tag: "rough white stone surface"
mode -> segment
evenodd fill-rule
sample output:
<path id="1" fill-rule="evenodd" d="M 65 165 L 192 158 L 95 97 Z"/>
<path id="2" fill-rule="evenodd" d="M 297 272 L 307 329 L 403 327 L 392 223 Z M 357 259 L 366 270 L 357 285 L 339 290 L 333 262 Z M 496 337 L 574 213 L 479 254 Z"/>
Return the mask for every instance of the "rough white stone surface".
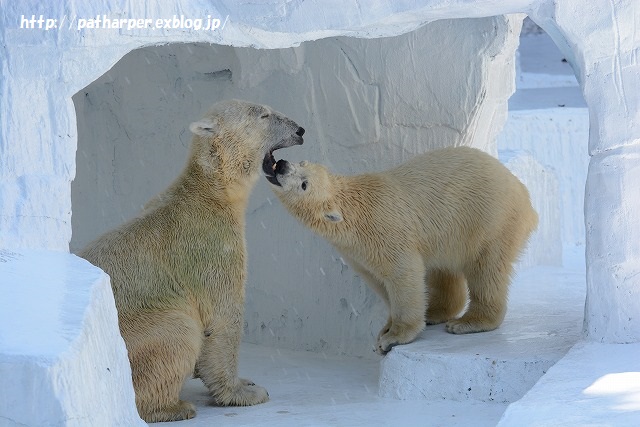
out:
<path id="1" fill-rule="evenodd" d="M 586 237 L 588 266 L 587 273 L 587 295 L 585 327 L 589 339 L 603 342 L 624 343 L 640 341 L 640 300 L 637 296 L 640 288 L 640 254 L 635 243 L 640 235 L 640 202 L 637 185 L 631 185 L 637 178 L 637 159 L 640 152 L 640 79 L 640 63 L 637 58 L 640 47 L 640 35 L 635 29 L 640 19 L 640 3 L 632 1 L 613 2 L 604 0 L 595 0 L 583 8 L 583 3 L 555 1 L 543 3 L 532 11 L 531 17 L 549 33 L 573 67 L 590 111 L 589 153 L 592 157 L 588 172 L 585 209 Z"/>
<path id="2" fill-rule="evenodd" d="M 119 333 L 115 306 L 108 276 L 82 259 L 66 253 L 39 251 L 25 251 L 15 252 L 2 250 L 0 257 L 0 369 L 0 426 L 139 426 L 146 425 L 139 417 L 135 407 L 130 368 L 124 343 Z"/>
<path id="3" fill-rule="evenodd" d="M 593 156 L 589 166 L 586 192 L 585 219 L 588 239 L 587 256 L 590 261 L 588 271 L 588 294 L 585 312 L 585 327 L 590 337 L 601 342 L 628 343 L 637 342 L 640 337 L 640 283 L 640 246 L 637 239 L 622 238 L 625 236 L 640 236 L 640 151 L 635 147 L 624 147 Z M 604 217 L 610 221 L 608 230 L 603 230 L 596 225 Z"/>
<path id="4" fill-rule="evenodd" d="M 603 344 L 591 342 L 580 342 L 573 347 L 562 360 L 549 369 L 546 375 L 519 401 L 510 405 L 498 424 L 499 427 L 548 427 L 593 426 L 637 427 L 640 423 L 640 344 Z"/>
<path id="5" fill-rule="evenodd" d="M 393 397 L 405 400 L 409 399 L 499 402 L 504 403 L 513 402 L 521 398 L 555 362 L 559 360 L 581 337 L 585 289 L 584 284 L 584 258 L 581 252 L 573 250 L 567 253 L 567 264 L 564 268 L 550 267 L 536 267 L 518 273 L 511 288 L 508 312 L 502 325 L 495 331 L 465 335 L 456 335 L 445 333 L 443 325 L 428 326 L 416 341 L 410 344 L 396 347 L 382 359 L 380 372 L 379 392 L 382 397 Z"/>

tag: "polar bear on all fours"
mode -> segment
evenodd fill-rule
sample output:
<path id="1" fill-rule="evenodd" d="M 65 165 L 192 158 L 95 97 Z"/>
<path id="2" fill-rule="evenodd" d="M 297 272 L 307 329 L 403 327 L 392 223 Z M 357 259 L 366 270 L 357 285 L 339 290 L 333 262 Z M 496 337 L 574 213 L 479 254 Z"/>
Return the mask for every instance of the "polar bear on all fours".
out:
<path id="1" fill-rule="evenodd" d="M 100 237 L 85 248 L 80 255 L 110 274 L 118 314 L 119 326 L 128 351 L 138 412 L 146 422 L 180 420 L 195 417 L 195 406 L 178 398 L 184 381 L 196 370 L 216 405 L 253 405 L 268 401 L 268 391 L 250 381 L 238 378 L 238 351 L 242 333 L 246 269 L 245 211 L 251 191 L 259 177 L 263 163 L 274 163 L 272 151 L 302 143 L 303 127 L 267 106 L 232 100 L 216 103 L 202 119 L 191 124 L 190 129 L 194 134 L 189 157 L 182 173 L 169 188 L 149 202 L 139 216 Z"/>
<path id="2" fill-rule="evenodd" d="M 514 263 L 539 219 L 531 204 L 528 190 L 506 167 L 487 153 L 468 147 L 438 149 L 415 157 L 404 164 L 383 172 L 349 176 L 333 175 L 322 165 L 305 162 L 294 164 L 280 159 L 272 170 L 264 170 L 274 192 L 293 216 L 333 244 L 349 264 L 387 304 L 390 314 L 387 322 L 378 335 L 377 351 L 383 355 L 395 345 L 412 342 L 426 325 L 446 322 L 447 332 L 460 334 L 493 330 L 501 324 L 506 312 L 508 290 Z M 469 304 L 465 313 L 458 318 L 469 299 Z"/>

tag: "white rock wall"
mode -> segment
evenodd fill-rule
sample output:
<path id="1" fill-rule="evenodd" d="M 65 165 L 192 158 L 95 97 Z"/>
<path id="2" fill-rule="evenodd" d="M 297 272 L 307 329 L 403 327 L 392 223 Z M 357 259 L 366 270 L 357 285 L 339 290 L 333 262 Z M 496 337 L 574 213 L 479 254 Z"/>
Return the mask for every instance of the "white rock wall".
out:
<path id="1" fill-rule="evenodd" d="M 73 225 L 72 251 L 81 248 L 91 239 L 136 214 L 147 200 L 168 185 L 183 167 L 191 136 L 186 126 L 217 100 L 234 97 L 268 104 L 285 113 L 307 129 L 305 145 L 282 151 L 276 155 L 295 160 L 308 159 L 325 163 L 336 172 L 350 174 L 387 168 L 431 148 L 463 144 L 495 150 L 495 137 L 506 117 L 506 102 L 514 87 L 513 52 L 516 48 L 520 19 L 495 18 L 437 21 L 405 35 L 377 40 L 334 38 L 305 43 L 292 49 L 268 50 L 197 44 L 184 44 L 150 47 L 131 52 L 100 78 L 74 96 L 78 121 L 77 175 L 72 185 Z M 338 353 L 369 354 L 373 338 L 386 315 L 382 304 L 340 259 L 336 251 L 289 216 L 262 179 L 252 197 L 247 216 L 249 267 L 245 331 L 247 340 L 275 345 Z"/>
<path id="2" fill-rule="evenodd" d="M 613 2 L 598 0 L 589 3 L 588 10 L 580 10 L 574 2 L 549 2 L 534 10 L 532 17 L 554 40 L 572 63 L 590 111 L 589 153 L 591 157 L 586 185 L 585 212 L 587 271 L 587 299 L 585 311 L 585 330 L 589 338 L 597 341 L 615 343 L 638 342 L 640 338 L 640 249 L 637 243 L 640 232 L 640 188 L 638 184 L 638 158 L 640 154 L 640 74 L 640 64 L 637 59 L 640 48 L 640 35 L 635 29 L 640 19 L 640 4 L 631 1 Z"/>

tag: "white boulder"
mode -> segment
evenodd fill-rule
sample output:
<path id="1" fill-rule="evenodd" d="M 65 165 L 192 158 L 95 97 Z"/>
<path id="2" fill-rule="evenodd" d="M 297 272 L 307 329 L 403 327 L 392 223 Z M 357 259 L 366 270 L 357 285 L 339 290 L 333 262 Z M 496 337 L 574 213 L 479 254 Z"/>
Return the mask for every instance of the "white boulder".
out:
<path id="1" fill-rule="evenodd" d="M 0 426 L 128 426 L 141 426 L 146 425 L 139 417 L 135 406 L 130 367 L 125 346 L 117 326 L 117 315 L 108 275 L 79 257 L 65 253 L 40 251 L 0 252 L 0 290 L 3 296 L 0 300 L 0 379 Z"/>

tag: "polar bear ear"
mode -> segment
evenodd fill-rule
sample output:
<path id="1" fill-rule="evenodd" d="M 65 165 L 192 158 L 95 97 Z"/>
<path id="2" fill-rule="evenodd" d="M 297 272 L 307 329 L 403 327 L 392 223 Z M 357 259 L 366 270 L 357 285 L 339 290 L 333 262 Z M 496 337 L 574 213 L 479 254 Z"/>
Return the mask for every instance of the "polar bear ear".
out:
<path id="1" fill-rule="evenodd" d="M 325 213 L 324 218 L 325 216 L 325 219 L 331 222 L 340 222 L 344 219 L 343 218 L 340 212 L 336 211 L 330 211 L 332 212 Z"/>
<path id="2" fill-rule="evenodd" d="M 190 124 L 189 128 L 191 132 L 197 135 L 204 137 L 209 137 L 216 134 L 217 126 L 213 121 L 206 119 L 202 119 L 204 120 L 197 121 Z"/>

